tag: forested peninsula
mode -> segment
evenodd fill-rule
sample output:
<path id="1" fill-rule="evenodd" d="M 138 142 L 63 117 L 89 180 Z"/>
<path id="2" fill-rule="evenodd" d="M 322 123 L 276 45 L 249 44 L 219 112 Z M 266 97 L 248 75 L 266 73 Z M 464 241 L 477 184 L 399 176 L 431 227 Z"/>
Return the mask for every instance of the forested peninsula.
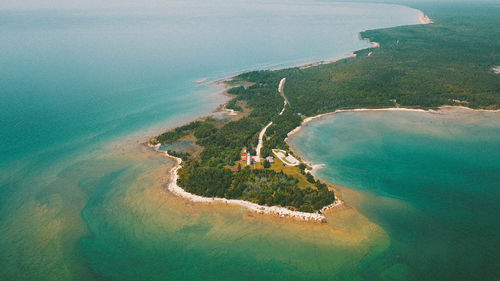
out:
<path id="1" fill-rule="evenodd" d="M 445 5 L 416 6 L 434 20 L 434 24 L 405 26 L 361 32 L 361 38 L 378 43 L 379 47 L 369 48 L 355 52 L 355 56 L 333 63 L 307 67 L 300 67 L 271 71 L 255 71 L 242 74 L 226 82 L 232 87 L 227 93 L 234 98 L 224 107 L 237 113 L 226 118 L 207 117 L 164 133 L 152 139 L 149 144 L 166 146 L 170 154 L 183 159 L 182 168 L 178 170 L 178 185 L 188 192 L 202 196 L 245 200 L 262 205 L 283 207 L 304 212 L 315 212 L 335 201 L 335 196 L 331 187 L 313 177 L 308 166 L 295 157 L 285 141 L 289 132 L 301 125 L 305 118 L 341 109 L 370 108 L 408 108 L 435 109 L 443 105 L 464 106 L 476 109 L 500 109 L 500 77 L 494 70 L 500 63 L 500 34 L 497 11 L 472 4 L 458 5 L 452 12 Z M 187 143 L 190 149 L 168 149 L 180 143 Z M 281 95 L 278 86 L 286 76 Z M 258 147 L 259 135 L 263 135 L 262 148 Z"/>

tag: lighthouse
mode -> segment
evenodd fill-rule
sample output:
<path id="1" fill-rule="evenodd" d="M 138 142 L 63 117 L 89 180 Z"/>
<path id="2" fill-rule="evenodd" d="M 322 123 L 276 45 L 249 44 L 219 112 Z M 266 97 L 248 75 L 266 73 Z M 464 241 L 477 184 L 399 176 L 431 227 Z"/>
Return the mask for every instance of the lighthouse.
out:
<path id="1" fill-rule="evenodd" d="M 250 166 L 251 164 L 251 156 L 249 152 L 247 152 L 247 165 Z"/>

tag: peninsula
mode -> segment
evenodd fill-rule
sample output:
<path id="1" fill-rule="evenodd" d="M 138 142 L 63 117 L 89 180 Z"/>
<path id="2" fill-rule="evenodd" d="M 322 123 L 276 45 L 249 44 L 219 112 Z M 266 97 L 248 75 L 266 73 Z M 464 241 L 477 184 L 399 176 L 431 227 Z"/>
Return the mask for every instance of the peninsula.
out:
<path id="1" fill-rule="evenodd" d="M 245 99 L 241 94 L 255 87 L 238 84 L 227 93 L 236 96 L 225 106 L 226 110 L 233 110 L 237 114 L 218 120 L 210 117 L 190 123 L 158 136 L 151 141 L 151 145 L 171 144 L 175 142 L 193 140 L 200 149 L 192 155 L 185 151 L 167 150 L 166 155 L 175 159 L 178 165 L 174 170 L 174 177 L 168 189 L 178 195 L 200 202 L 218 201 L 241 205 L 260 213 L 273 213 L 307 220 L 326 221 L 321 212 L 340 203 L 335 197 L 334 192 L 325 184 L 316 179 L 308 172 L 307 165 L 295 158 L 284 141 L 284 137 L 275 135 L 281 124 L 289 123 L 289 126 L 298 126 L 302 120 L 300 115 L 290 111 L 290 105 L 283 90 L 286 79 L 282 77 L 273 90 L 269 89 L 264 92 L 258 91 L 247 94 Z M 233 79 L 230 83 L 237 83 L 238 79 Z M 272 142 L 271 137 L 275 137 L 275 143 Z M 286 134 L 286 129 L 282 132 Z"/>
<path id="2" fill-rule="evenodd" d="M 287 135 L 312 118 L 336 111 L 363 108 L 401 108 L 425 110 L 438 108 L 442 106 L 462 106 L 492 110 L 500 108 L 500 80 L 491 68 L 500 64 L 499 54 L 493 51 L 498 48 L 499 42 L 490 38 L 500 38 L 487 33 L 493 31 L 486 26 L 494 24 L 495 17 L 494 13 L 475 19 L 464 18 L 458 23 L 454 17 L 448 17 L 437 9 L 431 17 L 434 22 L 422 13 L 420 17 L 423 25 L 406 26 L 361 32 L 361 37 L 374 43 L 374 47 L 357 51 L 353 56 L 333 63 L 271 71 L 255 71 L 242 74 L 226 82 L 231 88 L 226 92 L 233 97 L 224 107 L 234 114 L 222 119 L 208 117 L 188 124 L 162 134 L 152 139 L 150 145 L 158 147 L 162 144 L 177 161 L 184 161 L 175 170 L 174 183 L 170 185 L 179 196 L 183 192 L 204 198 L 245 201 L 254 204 L 246 207 L 264 212 L 275 212 L 268 208 L 274 206 L 282 212 L 285 208 L 290 210 L 290 215 L 304 218 L 303 213 L 316 214 L 308 218 L 325 220 L 320 213 L 330 206 L 338 205 L 332 187 L 316 179 L 310 172 L 311 168 L 292 152 L 286 141 Z M 197 148 L 190 152 L 169 150 L 169 146 L 180 141 L 190 141 Z M 464 24 L 471 28 L 464 29 Z"/>

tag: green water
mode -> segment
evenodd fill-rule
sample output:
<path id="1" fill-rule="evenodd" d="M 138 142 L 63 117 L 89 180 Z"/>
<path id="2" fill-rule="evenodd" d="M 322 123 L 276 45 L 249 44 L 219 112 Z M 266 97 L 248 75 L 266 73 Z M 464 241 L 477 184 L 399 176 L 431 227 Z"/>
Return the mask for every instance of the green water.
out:
<path id="1" fill-rule="evenodd" d="M 357 37 L 360 30 L 417 23 L 417 11 L 406 7 L 389 5 L 291 1 L 214 1 L 157 1 L 100 6 L 73 7 L 67 2 L 61 10 L 54 0 L 41 7 L 0 2 L 0 280 L 384 280 L 498 280 L 499 126 L 499 117 L 484 114 L 424 115 L 411 113 L 372 114 L 364 113 L 339 115 L 333 124 L 317 123 L 329 130 L 309 128 L 315 138 L 297 137 L 297 144 L 311 160 L 329 164 L 318 175 L 354 189 L 340 189 L 348 204 L 328 213 L 328 225 L 312 224 L 253 214 L 239 207 L 219 204 L 194 204 L 173 196 L 163 189 L 172 163 L 160 155 L 149 152 L 139 143 L 164 127 L 171 127 L 212 111 L 223 101 L 214 87 L 192 83 L 201 78 L 218 79 L 246 69 L 277 67 L 336 57 L 369 45 Z"/>
<path id="2" fill-rule="evenodd" d="M 328 225 L 299 224 L 250 214 L 244 209 L 220 205 L 194 205 L 164 192 L 161 185 L 166 182 L 171 162 L 144 149 L 139 143 L 164 128 L 175 126 L 209 113 L 226 99 L 217 94 L 218 87 L 193 82 L 205 77 L 212 80 L 230 76 L 243 70 L 279 67 L 338 57 L 370 45 L 357 37 L 361 30 L 417 23 L 418 11 L 403 6 L 375 4 L 333 3 L 326 1 L 198 1 L 56 1 L 0 1 L 0 234 L 0 280 L 158 280 L 203 279 L 216 280 L 253 279 L 339 279 L 343 276 L 360 276 L 356 267 L 364 257 L 380 252 L 388 246 L 387 233 L 354 210 L 347 209 L 332 217 Z"/>
<path id="3" fill-rule="evenodd" d="M 368 280 L 498 280 L 500 274 L 500 114 L 453 110 L 442 113 L 399 112 L 389 111 L 347 112 L 324 118 L 309 124 L 297 135 L 290 139 L 291 144 L 306 158 L 316 163 L 325 163 L 326 167 L 319 169 L 316 175 L 331 182 L 352 188 L 359 193 L 354 193 L 344 188 L 340 190 L 346 200 L 355 206 L 365 216 L 382 227 L 389 235 L 391 244 L 388 249 L 359 263 L 359 269 Z"/>
<path id="4" fill-rule="evenodd" d="M 162 186 L 169 166 L 167 159 L 157 154 L 130 147 L 120 147 L 116 150 L 126 150 L 126 155 L 116 152 L 95 157 L 91 160 L 78 162 L 62 170 L 55 181 L 49 184 L 43 193 L 23 194 L 25 198 L 10 196 L 2 202 L 2 207 L 7 209 L 22 204 L 14 216 L 2 215 L 2 236 L 0 246 L 3 250 L 2 269 L 2 280 L 36 280 L 41 279 L 80 280 L 205 280 L 266 279 L 279 280 L 302 279 L 328 279 L 341 276 L 357 276 L 356 266 L 366 254 L 387 248 L 387 237 L 381 229 L 352 210 L 347 210 L 332 218 L 329 225 L 311 224 L 289 221 L 269 216 L 255 215 L 240 207 L 190 203 L 164 191 Z M 67 192 L 61 193 L 59 187 L 67 188 Z"/>

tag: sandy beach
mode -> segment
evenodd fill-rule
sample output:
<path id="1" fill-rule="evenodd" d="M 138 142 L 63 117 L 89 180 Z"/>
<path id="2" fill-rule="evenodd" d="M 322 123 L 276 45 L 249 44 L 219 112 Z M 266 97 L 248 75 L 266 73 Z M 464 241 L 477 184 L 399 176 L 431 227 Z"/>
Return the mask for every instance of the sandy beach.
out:
<path id="1" fill-rule="evenodd" d="M 336 110 L 336 111 L 305 118 L 300 126 L 297 127 L 288 133 L 285 141 L 287 141 L 290 136 L 297 133 L 309 123 L 314 120 L 321 119 L 321 118 L 344 112 L 352 112 L 375 111 L 400 111 L 423 112 L 439 114 L 445 111 L 451 110 L 472 111 L 477 112 L 500 113 L 500 110 L 473 109 L 468 107 L 460 106 L 453 106 L 445 105 L 447 106 L 442 106 L 437 110 L 429 109 L 429 110 L 409 108 L 372 108 L 374 109 L 366 108 L 354 109 Z M 317 163 L 313 163 L 307 160 L 302 157 L 301 153 L 297 153 L 297 151 L 287 142 L 293 152 L 300 156 L 302 162 L 306 163 L 311 169 L 306 171 L 313 174 L 319 169 L 326 166 L 325 164 Z"/>
<path id="2" fill-rule="evenodd" d="M 423 112 L 427 111 L 422 109 L 400 108 L 376 108 L 372 109 L 368 108 L 363 108 L 359 109 L 353 109 L 337 110 L 333 112 L 326 113 L 317 115 L 316 116 L 308 117 L 303 120 L 302 124 L 293 130 L 288 133 L 288 137 L 300 130 L 302 126 L 316 119 L 335 114 L 345 112 L 367 111 L 410 111 Z"/>
<path id="3" fill-rule="evenodd" d="M 300 69 L 304 69 L 315 66 L 319 66 L 320 65 L 334 63 L 344 59 L 351 58 L 353 58 L 357 56 L 354 52 L 352 52 L 343 56 L 329 60 L 324 60 L 316 62 L 305 64 L 301 66 L 299 66 Z"/>
<path id="4" fill-rule="evenodd" d="M 433 23 L 432 19 L 431 19 L 427 16 L 421 11 L 419 11 L 418 20 L 420 24 L 428 24 Z M 372 48 L 378 48 L 380 47 L 380 43 L 373 41 L 367 38 L 361 38 L 361 35 L 358 36 L 360 36 L 360 40 L 364 40 L 368 42 L 368 43 L 372 45 Z M 357 55 L 353 53 L 352 54 L 350 57 L 354 57 Z M 373 52 L 371 52 L 367 54 L 370 56 L 374 53 Z"/>
<path id="5" fill-rule="evenodd" d="M 288 137 L 298 132 L 302 129 L 304 125 L 314 120 L 339 113 L 346 112 L 351 112 L 374 111 L 402 111 L 423 112 L 438 113 L 445 110 L 451 110 L 453 109 L 464 110 L 482 112 L 500 112 L 500 110 L 473 109 L 468 107 L 460 106 L 453 106 L 445 105 L 447 106 L 442 106 L 437 110 L 429 109 L 429 110 L 410 108 L 371 108 L 349 109 L 342 109 L 310 117 L 305 118 L 300 126 L 297 127 L 288 133 L 287 136 Z"/>
<path id="6" fill-rule="evenodd" d="M 427 16 L 421 11 L 419 11 L 419 15 L 418 18 L 421 24 L 428 24 L 433 23 L 432 19 L 431 19 Z"/>

